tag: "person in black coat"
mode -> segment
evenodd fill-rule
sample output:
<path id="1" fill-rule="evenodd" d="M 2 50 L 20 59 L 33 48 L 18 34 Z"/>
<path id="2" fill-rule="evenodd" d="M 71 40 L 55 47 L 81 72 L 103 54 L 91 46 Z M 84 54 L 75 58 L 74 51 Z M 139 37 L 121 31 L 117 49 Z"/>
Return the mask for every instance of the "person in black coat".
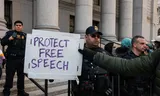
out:
<path id="1" fill-rule="evenodd" d="M 6 45 L 8 46 L 6 50 L 6 60 L 7 58 L 6 65 L 6 76 L 4 88 L 3 92 L 4 96 L 10 96 L 10 90 L 13 86 L 13 80 L 15 72 L 17 72 L 17 82 L 18 96 L 29 96 L 29 94 L 24 91 L 24 72 L 23 74 L 24 66 L 24 61 L 25 51 L 26 37 L 26 33 L 22 32 L 23 26 L 23 25 L 22 21 L 18 21 L 20 20 L 14 22 L 14 28 L 15 30 L 10 31 L 6 32 L 5 36 L 2 38 L 1 43 L 2 46 L 6 46 Z"/>
<path id="2" fill-rule="evenodd" d="M 83 59 L 82 67 L 82 71 L 81 76 L 78 77 L 79 81 L 79 84 L 76 84 L 76 82 L 72 82 L 73 84 L 72 88 L 74 93 L 74 96 L 111 96 L 111 89 L 109 76 L 107 71 L 97 66 L 95 66 L 89 61 L 85 59 Z M 110 54 L 105 51 L 105 50 L 100 47 L 99 46 L 100 42 L 100 38 L 102 35 L 102 33 L 98 31 L 98 27 L 94 26 L 91 26 L 86 29 L 86 33 L 85 38 L 86 42 L 84 46 L 86 48 L 88 48 L 94 51 L 99 52 L 106 54 Z M 75 90 L 76 89 L 78 90 Z"/>

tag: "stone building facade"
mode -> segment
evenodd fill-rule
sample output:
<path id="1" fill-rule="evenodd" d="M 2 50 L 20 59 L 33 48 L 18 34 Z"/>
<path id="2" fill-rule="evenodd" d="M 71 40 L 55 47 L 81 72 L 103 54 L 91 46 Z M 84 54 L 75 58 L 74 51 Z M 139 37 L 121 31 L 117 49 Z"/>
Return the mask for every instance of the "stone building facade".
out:
<path id="1" fill-rule="evenodd" d="M 81 34 L 83 36 L 85 32 L 85 29 L 89 26 L 94 25 L 98 26 L 103 33 L 104 34 L 104 38 L 115 41 L 120 40 L 126 37 L 132 37 L 136 35 L 142 35 L 148 40 L 154 39 L 158 34 L 159 25 L 158 20 L 159 22 L 157 7 L 158 9 L 158 1 L 156 0 L 0 0 L 0 37 L 3 36 L 6 31 L 11 29 L 13 28 L 13 24 L 15 20 L 22 20 L 24 23 L 24 31 L 28 33 L 31 33 L 32 29 L 52 30 L 55 31 L 75 33 Z"/>

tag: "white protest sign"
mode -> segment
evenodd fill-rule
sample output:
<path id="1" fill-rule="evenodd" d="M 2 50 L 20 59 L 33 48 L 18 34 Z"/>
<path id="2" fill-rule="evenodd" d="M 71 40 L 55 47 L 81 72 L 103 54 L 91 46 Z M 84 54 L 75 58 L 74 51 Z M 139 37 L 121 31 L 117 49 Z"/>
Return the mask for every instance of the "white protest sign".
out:
<path id="1" fill-rule="evenodd" d="M 81 65 L 82 63 L 82 58 L 81 60 L 78 58 L 82 57 L 77 50 L 78 50 L 79 45 L 80 41 L 80 35 L 78 34 L 73 34 L 57 32 L 49 32 L 45 31 L 40 32 L 40 30 L 37 30 L 38 34 L 34 34 L 34 30 L 32 36 L 31 35 L 28 39 L 27 45 L 29 42 L 29 48 L 26 47 L 25 66 L 25 70 L 27 66 L 29 63 L 28 73 L 30 78 L 52 79 L 57 78 L 55 77 L 60 76 L 56 79 L 60 78 L 61 75 L 67 75 L 66 78 L 75 78 L 75 77 L 77 74 L 77 65 Z M 27 54 L 27 51 L 28 49 L 29 51 L 30 54 Z M 27 72 L 26 69 L 25 72 Z M 44 34 L 45 32 L 45 36 Z"/>
<path id="2" fill-rule="evenodd" d="M 78 66 L 77 64 L 77 72 L 78 70 L 77 75 L 78 76 L 82 75 L 81 74 L 82 68 L 82 60 L 83 58 L 80 53 L 79 58 L 78 62 L 79 60 L 80 62 Z M 80 39 L 80 42 L 79 49 L 83 49 L 84 47 L 84 39 Z"/>
<path id="3" fill-rule="evenodd" d="M 31 48 L 31 46 L 30 41 L 31 43 L 30 39 L 31 41 L 31 37 L 32 35 L 31 34 L 27 34 L 26 45 L 25 53 L 25 57 L 24 61 L 25 59 L 24 63 L 25 61 L 24 66 L 24 73 L 28 73 L 29 62 L 31 62 L 28 60 L 31 60 L 31 56 L 30 55 L 34 54 L 29 52 L 32 52 L 29 50 L 33 50 L 29 48 Z"/>
<path id="4" fill-rule="evenodd" d="M 54 35 L 56 34 L 56 32 L 54 33 L 51 31 L 46 31 L 36 30 L 32 30 L 32 34 L 36 35 L 37 37 L 37 35 L 50 36 L 51 34 Z M 82 63 L 82 55 L 79 53 L 77 56 L 78 59 L 80 59 L 76 61 L 78 61 L 77 65 L 78 63 L 77 68 L 77 76 L 80 76 L 81 75 Z M 74 33 L 70 34 L 67 34 L 69 33 L 62 32 L 61 35 L 63 35 L 71 37 L 77 39 L 77 35 L 76 37 L 77 34 L 72 34 Z M 84 48 L 84 39 L 80 39 L 80 43 L 79 48 L 82 49 Z M 45 34 L 48 33 L 50 34 Z M 79 40 L 79 37 L 78 38 Z"/>

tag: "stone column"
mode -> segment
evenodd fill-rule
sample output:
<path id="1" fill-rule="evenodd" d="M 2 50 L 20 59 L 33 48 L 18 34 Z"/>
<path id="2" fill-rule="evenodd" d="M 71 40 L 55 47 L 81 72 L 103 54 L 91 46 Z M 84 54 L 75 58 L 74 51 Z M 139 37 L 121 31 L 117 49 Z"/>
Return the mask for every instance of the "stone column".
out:
<path id="1" fill-rule="evenodd" d="M 6 27 L 6 20 L 4 18 L 4 0 L 0 0 L 0 37 L 1 39 L 4 35 L 7 30 L 8 32 L 8 29 Z"/>
<path id="2" fill-rule="evenodd" d="M 76 0 L 76 4 L 75 17 L 75 33 L 81 34 L 82 38 L 85 33 L 86 28 L 92 25 L 92 18 L 93 14 L 92 16 L 93 12 L 92 14 L 93 10 L 93 0 Z"/>
<path id="3" fill-rule="evenodd" d="M 119 32 L 120 39 L 122 39 L 128 37 L 132 37 L 132 25 L 133 11 L 133 0 L 120 0 L 120 24 L 119 22 L 120 26 L 120 34 Z"/>
<path id="4" fill-rule="evenodd" d="M 157 5 L 157 0 L 152 0 L 151 3 L 151 25 L 150 23 L 151 29 L 150 28 L 151 32 L 150 30 L 150 36 L 149 40 L 153 40 L 157 35 L 156 28 L 157 24 L 156 26 L 157 22 L 157 16 L 158 18 L 157 14 L 157 10 L 158 6 L 157 8 L 158 3 Z"/>
<path id="5" fill-rule="evenodd" d="M 100 0 L 102 1 L 101 4 L 101 30 L 103 34 L 103 37 L 106 39 L 114 41 L 118 41 L 116 39 L 116 34 L 115 36 L 116 32 L 116 0 Z"/>
<path id="6" fill-rule="evenodd" d="M 36 4 L 37 8 L 37 12 L 36 17 L 37 15 L 36 26 L 35 25 L 36 29 L 42 29 L 46 30 L 59 31 L 59 23 L 58 25 L 59 19 L 58 20 L 59 14 L 58 16 L 59 10 L 58 12 L 59 8 L 59 0 L 38 0 L 36 1 L 37 5 Z"/>

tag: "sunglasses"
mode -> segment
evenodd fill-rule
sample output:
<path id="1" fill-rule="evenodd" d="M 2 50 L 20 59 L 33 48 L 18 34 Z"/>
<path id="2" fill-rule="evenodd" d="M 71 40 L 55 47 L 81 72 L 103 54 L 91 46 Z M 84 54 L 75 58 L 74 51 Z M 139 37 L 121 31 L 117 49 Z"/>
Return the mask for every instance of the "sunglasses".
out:
<path id="1" fill-rule="evenodd" d="M 101 36 L 97 34 L 93 34 L 89 36 L 93 37 L 91 38 L 97 38 L 95 37 L 99 38 L 101 37 Z"/>

